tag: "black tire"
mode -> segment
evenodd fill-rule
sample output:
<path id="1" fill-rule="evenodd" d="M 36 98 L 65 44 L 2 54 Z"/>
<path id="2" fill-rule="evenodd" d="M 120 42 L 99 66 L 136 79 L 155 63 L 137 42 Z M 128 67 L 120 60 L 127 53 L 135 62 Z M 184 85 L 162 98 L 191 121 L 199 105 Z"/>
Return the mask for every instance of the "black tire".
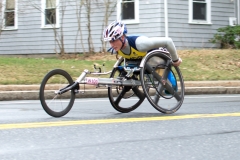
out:
<path id="1" fill-rule="evenodd" d="M 147 56 L 144 62 L 143 67 L 140 74 L 143 90 L 148 100 L 153 107 L 157 110 L 161 112 L 166 114 L 170 114 L 175 112 L 180 108 L 182 104 L 184 99 L 185 89 L 183 77 L 179 68 L 177 67 L 171 66 L 169 62 L 171 61 L 170 57 L 169 57 L 162 53 L 158 51 L 154 52 L 153 52 L 148 56 Z M 176 83 L 172 84 L 169 80 L 168 76 L 169 72 L 172 72 L 174 77 L 176 81 Z M 161 97 L 162 99 L 161 101 L 160 99 Z"/>
<path id="2" fill-rule="evenodd" d="M 138 86 L 133 87 L 131 86 L 109 86 L 108 89 L 108 95 L 110 102 L 113 107 L 113 108 L 122 113 L 127 113 L 132 111 L 139 107 L 142 102 L 144 101 L 145 97 L 144 93 L 140 90 Z M 111 73 L 110 78 L 118 78 L 121 73 L 121 72 L 118 68 L 114 68 Z M 137 76 L 137 74 L 134 76 L 139 77 L 139 72 Z"/>
<path id="3" fill-rule="evenodd" d="M 71 109 L 73 105 L 75 98 L 75 94 L 73 90 L 71 90 L 60 95 L 61 94 L 56 94 L 55 91 L 59 91 L 58 90 L 67 86 L 74 83 L 71 77 L 66 71 L 60 69 L 56 69 L 51 71 L 44 77 L 44 78 L 41 83 L 40 88 L 39 98 L 43 108 L 50 116 L 57 117 L 61 117 L 67 114 Z"/>

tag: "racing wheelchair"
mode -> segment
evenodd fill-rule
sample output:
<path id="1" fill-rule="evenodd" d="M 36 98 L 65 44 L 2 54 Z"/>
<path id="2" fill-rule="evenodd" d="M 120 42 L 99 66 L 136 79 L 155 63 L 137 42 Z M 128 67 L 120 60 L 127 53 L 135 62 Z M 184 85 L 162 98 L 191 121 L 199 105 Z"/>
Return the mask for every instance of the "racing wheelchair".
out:
<path id="1" fill-rule="evenodd" d="M 77 94 L 81 94 L 80 84 L 87 85 L 94 85 L 97 87 L 107 87 L 108 95 L 109 100 L 114 109 L 122 113 L 127 113 L 132 111 L 139 107 L 146 97 L 150 104 L 157 110 L 165 114 L 171 114 L 177 111 L 181 106 L 184 100 L 184 96 L 185 90 L 183 77 L 179 68 L 172 65 L 172 60 L 168 51 L 164 48 L 160 48 L 151 51 L 146 54 L 146 56 L 141 59 L 133 59 L 129 60 L 122 57 L 119 58 L 114 65 L 112 71 L 106 72 L 101 72 L 101 68 L 98 72 L 90 72 L 89 70 L 85 69 L 78 78 L 74 82 L 70 74 L 61 69 L 55 69 L 47 73 L 41 82 L 39 96 L 42 107 L 50 116 L 57 117 L 61 117 L 67 114 L 71 109 L 74 103 Z M 89 74 L 97 75 L 110 74 L 109 78 L 88 77 Z"/>

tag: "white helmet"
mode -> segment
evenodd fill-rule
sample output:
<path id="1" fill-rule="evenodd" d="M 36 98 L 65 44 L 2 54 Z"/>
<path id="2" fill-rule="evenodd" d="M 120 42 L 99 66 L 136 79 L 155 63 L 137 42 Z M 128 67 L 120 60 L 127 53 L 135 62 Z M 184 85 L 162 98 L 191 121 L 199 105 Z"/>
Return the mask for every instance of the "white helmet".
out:
<path id="1" fill-rule="evenodd" d="M 124 23 L 123 23 L 119 21 L 116 21 L 112 22 L 108 27 L 107 26 L 103 32 L 103 35 L 104 41 L 113 41 L 120 38 L 122 35 L 127 33 L 127 29 Z"/>

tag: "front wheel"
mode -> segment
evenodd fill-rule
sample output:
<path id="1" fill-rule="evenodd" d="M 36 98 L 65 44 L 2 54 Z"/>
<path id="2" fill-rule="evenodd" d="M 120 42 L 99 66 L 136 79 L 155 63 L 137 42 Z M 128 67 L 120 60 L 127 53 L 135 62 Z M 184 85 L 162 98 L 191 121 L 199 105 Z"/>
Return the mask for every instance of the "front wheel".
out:
<path id="1" fill-rule="evenodd" d="M 73 90 L 71 90 L 62 94 L 57 94 L 56 92 L 65 87 L 74 83 L 71 77 L 66 71 L 60 69 L 56 69 L 51 71 L 44 77 L 40 86 L 40 91 L 39 95 L 42 106 L 45 111 L 51 116 L 56 117 L 60 117 L 66 115 L 71 109 L 73 105 L 75 98 L 75 94 Z"/>
<path id="2" fill-rule="evenodd" d="M 142 102 L 144 101 L 145 97 L 144 93 L 140 90 L 138 86 L 109 86 L 108 89 L 108 95 L 111 105 L 112 103 L 113 108 L 122 113 L 127 113 L 132 111 L 139 107 Z M 120 71 L 116 68 L 114 68 L 111 73 L 110 78 L 116 78 L 120 76 L 121 75 L 121 71 Z M 135 80 L 138 80 L 139 74 L 134 74 Z"/>

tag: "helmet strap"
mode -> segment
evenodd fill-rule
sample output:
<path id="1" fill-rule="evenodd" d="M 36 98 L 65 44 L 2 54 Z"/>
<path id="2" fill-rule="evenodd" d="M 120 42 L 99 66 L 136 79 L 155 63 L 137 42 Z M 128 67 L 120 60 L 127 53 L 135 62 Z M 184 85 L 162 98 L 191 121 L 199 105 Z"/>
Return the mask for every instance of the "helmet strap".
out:
<path id="1" fill-rule="evenodd" d="M 126 37 L 125 36 L 123 41 L 121 38 L 121 36 L 119 39 L 122 43 L 121 50 L 123 48 L 126 41 Z"/>

